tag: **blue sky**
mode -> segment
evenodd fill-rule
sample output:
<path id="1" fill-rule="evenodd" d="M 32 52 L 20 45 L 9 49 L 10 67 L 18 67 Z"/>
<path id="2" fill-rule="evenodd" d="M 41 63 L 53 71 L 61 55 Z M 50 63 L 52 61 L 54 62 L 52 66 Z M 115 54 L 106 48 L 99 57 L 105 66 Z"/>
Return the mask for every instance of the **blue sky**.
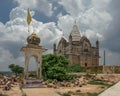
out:
<path id="1" fill-rule="evenodd" d="M 17 2 L 16 2 L 13 0 L 1 0 L 0 3 L 1 1 L 0 8 L 0 13 L 2 13 L 1 17 L 0 15 L 0 21 L 3 23 L 7 23 L 5 22 L 9 21 L 9 16 L 10 12 L 12 9 L 13 8 L 17 7 L 18 6 Z M 41 12 L 36 12 L 36 13 L 33 18 L 35 18 L 37 20 L 41 20 L 43 22 L 49 22 L 57 20 L 56 19 L 56 16 L 54 20 L 52 16 L 52 19 L 50 16 L 49 18 Z"/>
<path id="2" fill-rule="evenodd" d="M 0 0 L 0 54 L 0 71 L 4 71 L 8 70 L 8 65 L 12 63 L 24 66 L 24 53 L 20 52 L 20 48 L 26 44 L 26 39 L 28 35 L 34 31 L 40 36 L 41 40 L 41 45 L 48 49 L 47 53 L 52 53 L 52 47 L 53 43 L 58 43 L 58 42 L 63 34 L 64 34 L 65 38 L 68 39 L 70 33 L 75 20 L 76 20 L 77 24 L 78 27 L 81 35 L 86 35 L 90 40 L 93 46 L 94 46 L 97 39 L 99 39 L 100 43 L 100 63 L 102 66 L 103 62 L 103 51 L 106 50 L 106 63 L 109 65 L 120 65 L 119 61 L 120 57 L 120 43 L 119 45 L 120 40 L 119 35 L 120 37 L 120 26 L 119 28 L 120 22 L 120 10 L 119 12 L 120 6 L 120 0 Z M 27 24 L 26 22 L 27 10 L 29 7 L 32 17 L 32 22 L 30 26 L 30 33 L 27 32 Z M 34 67 L 31 62 L 30 66 L 34 69 Z M 33 62 L 33 60 L 30 61 Z"/>
<path id="3" fill-rule="evenodd" d="M 9 19 L 9 14 L 11 10 L 11 9 L 15 7 L 15 5 L 12 1 L 11 3 L 12 0 L 1 0 L 0 3 L 0 13 L 1 13 L 0 17 L 0 21 L 4 23 L 8 21 Z"/>

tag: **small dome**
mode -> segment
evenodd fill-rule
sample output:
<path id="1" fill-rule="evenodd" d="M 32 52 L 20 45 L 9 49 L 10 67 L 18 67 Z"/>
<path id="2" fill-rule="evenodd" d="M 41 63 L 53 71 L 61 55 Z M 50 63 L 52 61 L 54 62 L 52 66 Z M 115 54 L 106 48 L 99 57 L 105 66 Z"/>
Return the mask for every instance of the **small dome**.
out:
<path id="1" fill-rule="evenodd" d="M 28 44 L 30 44 L 39 45 L 40 41 L 40 39 L 36 34 L 34 31 L 30 36 L 28 36 L 27 40 Z"/>

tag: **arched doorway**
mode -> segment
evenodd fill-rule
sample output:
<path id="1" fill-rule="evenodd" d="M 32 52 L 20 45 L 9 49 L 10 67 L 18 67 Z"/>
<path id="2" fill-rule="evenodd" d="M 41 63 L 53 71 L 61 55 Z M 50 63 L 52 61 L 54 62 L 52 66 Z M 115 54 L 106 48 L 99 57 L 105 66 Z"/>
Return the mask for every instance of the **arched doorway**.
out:
<path id="1" fill-rule="evenodd" d="M 87 63 L 85 63 L 85 67 L 87 67 Z"/>

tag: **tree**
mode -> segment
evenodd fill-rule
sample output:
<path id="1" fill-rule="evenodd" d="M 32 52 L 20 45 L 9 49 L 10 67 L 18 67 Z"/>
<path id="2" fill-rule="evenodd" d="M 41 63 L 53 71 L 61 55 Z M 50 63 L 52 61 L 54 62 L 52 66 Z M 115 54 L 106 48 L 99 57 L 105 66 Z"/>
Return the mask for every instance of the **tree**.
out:
<path id="1" fill-rule="evenodd" d="M 0 76 L 3 75 L 3 72 L 0 72 Z"/>
<path id="2" fill-rule="evenodd" d="M 61 55 L 55 55 L 49 54 L 44 56 L 43 55 L 43 59 L 42 63 L 43 61 L 42 68 L 42 72 L 45 79 L 56 79 L 60 81 L 65 80 L 67 76 L 66 75 L 66 71 L 67 73 L 66 69 L 68 64 L 68 60 L 63 56 Z"/>
<path id="3" fill-rule="evenodd" d="M 23 73 L 24 69 L 24 68 L 18 65 L 12 64 L 9 65 L 10 70 L 16 74 L 16 75 L 21 74 Z"/>

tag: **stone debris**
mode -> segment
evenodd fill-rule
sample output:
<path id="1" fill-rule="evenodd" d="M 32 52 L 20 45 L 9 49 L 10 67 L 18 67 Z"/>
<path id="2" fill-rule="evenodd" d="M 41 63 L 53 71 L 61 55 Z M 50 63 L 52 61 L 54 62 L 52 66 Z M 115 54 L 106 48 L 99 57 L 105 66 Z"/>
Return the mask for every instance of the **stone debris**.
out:
<path id="1" fill-rule="evenodd" d="M 51 82 L 46 81 L 42 81 L 42 85 L 45 85 L 43 86 L 49 88 L 53 88 L 66 87 L 82 87 L 83 85 L 87 85 L 88 79 L 87 81 L 85 77 L 80 77 L 82 78 L 76 78 L 72 81 L 67 81 L 63 80 L 65 81 L 60 81 L 54 80 Z"/>
<path id="2" fill-rule="evenodd" d="M 6 91 L 10 90 L 12 87 L 18 83 L 21 83 L 22 85 L 23 81 L 21 77 L 11 76 L 1 76 L 0 79 L 0 88 L 1 88 Z"/>

